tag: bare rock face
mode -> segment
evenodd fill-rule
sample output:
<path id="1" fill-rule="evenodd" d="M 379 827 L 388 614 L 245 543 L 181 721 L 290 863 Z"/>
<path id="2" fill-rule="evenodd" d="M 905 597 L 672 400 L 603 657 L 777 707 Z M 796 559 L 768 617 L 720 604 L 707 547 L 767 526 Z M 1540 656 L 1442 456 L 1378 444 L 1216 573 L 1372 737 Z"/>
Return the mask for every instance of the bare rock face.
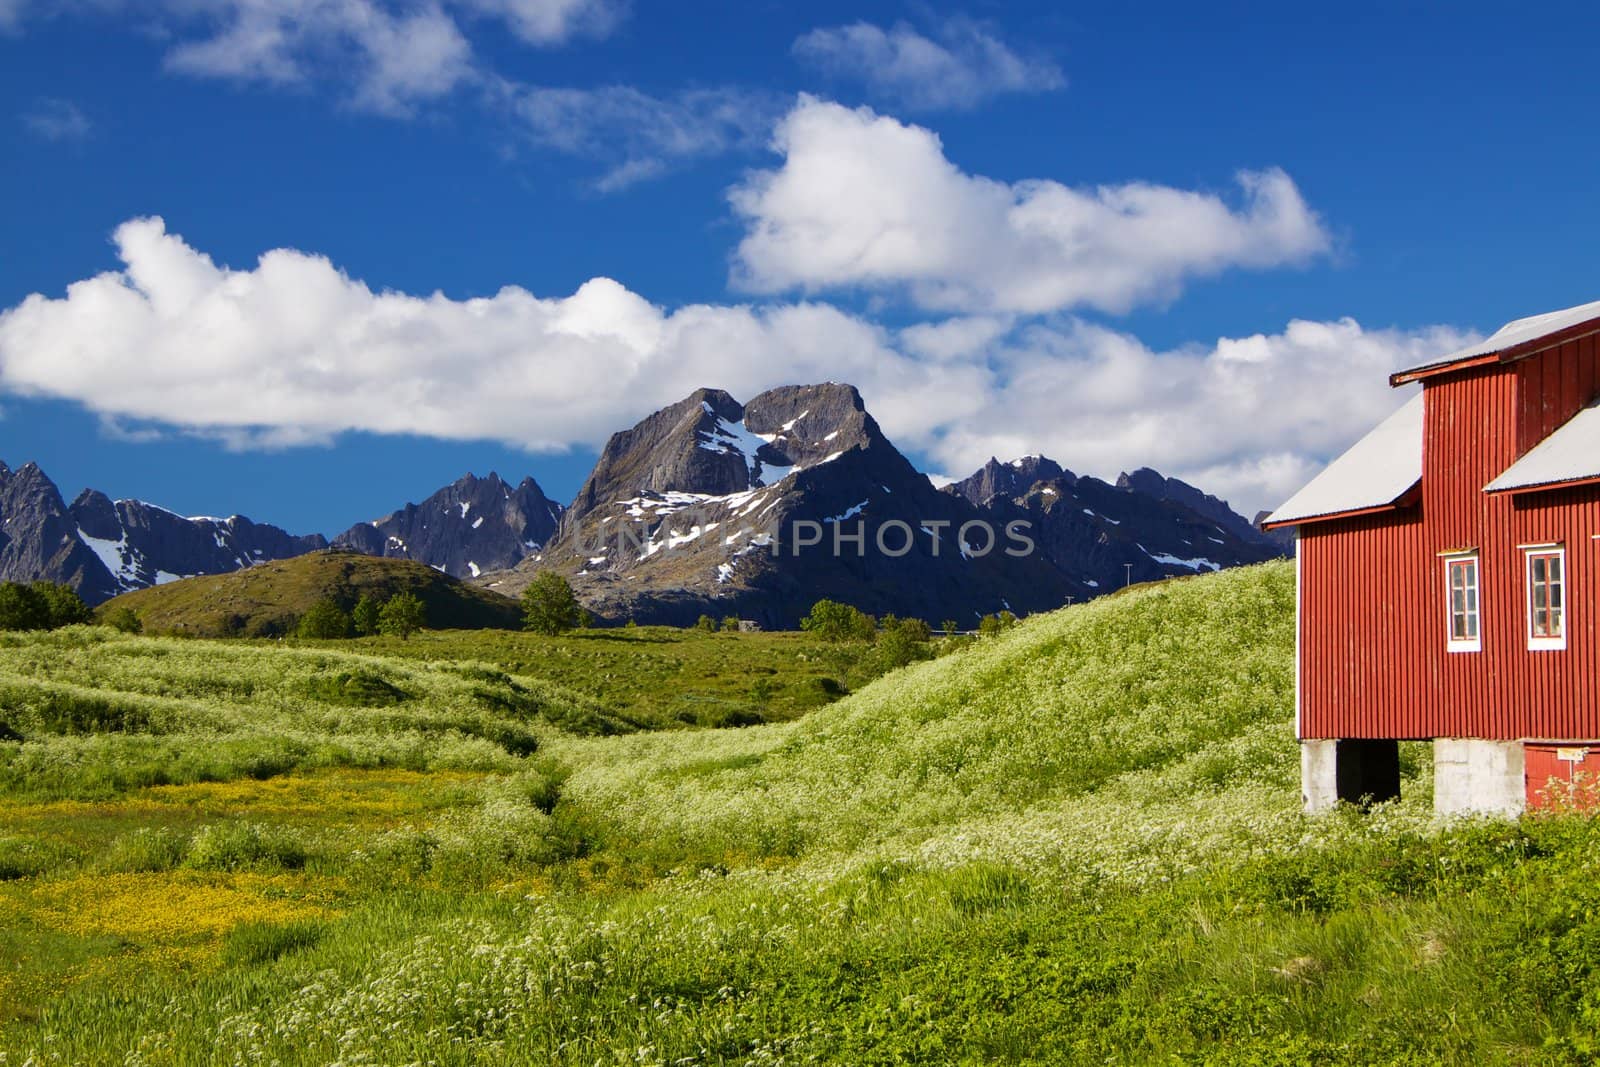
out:
<path id="1" fill-rule="evenodd" d="M 937 621 L 952 616 L 970 625 L 981 614 L 1010 608 L 1019 612 L 1057 606 L 1069 595 L 1090 592 L 1036 553 L 1018 551 L 988 514 L 961 497 L 939 492 L 889 443 L 851 385 L 829 384 L 776 388 L 741 404 L 720 390 L 701 390 L 612 437 L 547 550 L 485 583 L 515 595 L 544 567 L 569 575 L 584 602 L 603 618 L 684 624 L 704 613 L 741 616 L 769 627 L 793 627 L 818 598 L 843 599 L 869 612 L 919 615 Z"/>
<path id="2" fill-rule="evenodd" d="M 874 614 L 896 613 L 971 626 L 982 613 L 1045 610 L 1138 582 L 1250 563 L 1288 554 L 1284 545 L 1232 511 L 1225 502 L 1146 468 L 1122 475 L 1114 484 L 1074 474 L 1045 456 L 989 462 L 969 477 L 938 491 L 886 438 L 852 385 L 829 383 L 772 389 L 743 404 L 721 390 L 703 389 L 612 436 L 570 508 L 551 502 L 531 478 L 513 487 L 492 473 L 483 479 L 469 474 L 421 501 L 341 533 L 333 545 L 365 554 L 408 559 L 515 596 L 544 568 L 568 575 L 586 606 L 604 620 L 688 624 L 702 613 L 753 620 L 768 628 L 792 628 L 819 598 L 842 600 Z M 94 604 L 125 591 L 192 575 L 221 573 L 326 547 L 321 535 L 298 536 L 242 518 L 186 518 L 155 506 L 86 490 L 69 506 L 36 464 L 12 472 L 0 463 L 0 580 L 62 580 Z"/>
<path id="3" fill-rule="evenodd" d="M 1069 484 L 1076 483 L 1077 477 L 1054 461 L 1041 456 L 1028 456 L 1005 463 L 992 457 L 983 467 L 967 478 L 944 487 L 948 490 L 964 497 L 979 507 L 988 507 L 998 499 L 1011 499 L 1024 495 L 1034 484 L 1045 481 L 1065 480 Z"/>
<path id="4" fill-rule="evenodd" d="M 0 463 L 0 580 L 25 582 L 42 579 L 70 584 L 91 604 L 105 600 L 117 592 L 115 582 L 92 550 L 78 537 L 74 523 L 56 486 L 35 463 L 30 462 L 14 472 Z"/>
<path id="5" fill-rule="evenodd" d="M 123 592 L 197 575 L 218 574 L 326 548 L 329 542 L 320 534 L 300 536 L 237 515 L 226 518 L 185 517 L 144 501 L 111 499 L 97 490 L 86 490 L 69 505 L 35 463 L 13 472 L 0 463 L 0 580 L 51 580 L 71 585 L 92 605 Z M 469 474 L 418 505 L 409 505 L 377 522 L 360 524 L 338 538 L 337 546 L 372 555 L 414 559 L 461 578 L 509 567 L 550 541 L 562 511 L 530 478 L 513 488 L 493 474 L 483 480 Z"/>
<path id="6" fill-rule="evenodd" d="M 1120 476 L 1115 486 L 1093 477 L 1078 477 L 1040 456 L 1005 464 L 993 460 L 974 475 L 945 489 L 964 496 L 982 494 L 988 508 L 1002 514 L 1025 513 L 1031 520 L 1042 552 L 1064 571 L 1077 575 L 1098 594 L 1127 584 L 1205 572 L 1283 557 L 1283 547 L 1220 501 L 1176 479 L 1168 479 L 1147 468 Z"/>
<path id="7" fill-rule="evenodd" d="M 505 573 L 485 575 L 483 583 L 514 596 L 543 568 L 568 575 L 585 604 L 604 619 L 686 624 L 702 613 L 753 619 L 768 627 L 792 627 L 819 598 L 841 599 L 867 611 L 971 623 L 984 612 L 1045 610 L 1137 582 L 1269 559 L 1283 553 L 1223 503 L 1182 483 L 1143 469 L 1112 484 L 1075 475 L 1045 456 L 990 462 L 967 479 L 937 491 L 884 436 L 853 386 L 830 384 L 777 388 L 741 404 L 723 391 L 703 389 L 612 436 L 549 546 Z"/>
<path id="8" fill-rule="evenodd" d="M 428 564 L 455 577 L 466 578 L 512 566 L 550 541 L 563 509 L 549 499 L 530 477 L 514 488 L 492 472 L 484 479 L 469 473 L 418 504 L 409 504 L 381 519 L 356 525 L 334 539 L 333 545 L 370 555 L 409 559 Z"/>
<path id="9" fill-rule="evenodd" d="M 0 463 L 0 522 L 6 540 L 0 548 L 0 579 L 12 581 L 50 580 L 73 586 L 88 603 L 97 604 L 119 593 L 192 575 L 221 573 L 270 559 L 282 559 L 326 546 L 322 536 L 295 537 L 274 526 L 258 524 L 240 516 L 226 518 L 187 518 L 137 500 L 113 501 L 98 491 L 86 490 L 68 507 L 56 487 L 36 464 L 29 463 L 13 474 Z"/>

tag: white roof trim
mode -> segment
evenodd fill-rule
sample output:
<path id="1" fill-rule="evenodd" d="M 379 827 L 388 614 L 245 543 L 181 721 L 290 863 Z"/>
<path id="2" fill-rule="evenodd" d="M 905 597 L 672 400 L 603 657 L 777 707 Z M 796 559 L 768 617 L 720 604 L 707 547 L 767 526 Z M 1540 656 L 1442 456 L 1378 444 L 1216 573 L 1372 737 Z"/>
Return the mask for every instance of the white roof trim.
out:
<path id="1" fill-rule="evenodd" d="M 1482 342 L 1457 351 L 1433 361 L 1429 365 L 1444 364 L 1496 353 L 1554 334 L 1592 319 L 1600 318 L 1600 300 L 1574 307 L 1519 319 L 1506 324 Z"/>
<path id="2" fill-rule="evenodd" d="M 1345 452 L 1264 521 L 1268 523 L 1300 522 L 1320 517 L 1387 506 L 1394 503 L 1420 481 L 1422 474 L 1423 396 L 1420 391 L 1403 406 Z"/>
<path id="3" fill-rule="evenodd" d="M 1513 490 L 1600 477 L 1600 401 L 1595 401 L 1578 413 L 1513 464 L 1485 487 L 1485 491 Z"/>

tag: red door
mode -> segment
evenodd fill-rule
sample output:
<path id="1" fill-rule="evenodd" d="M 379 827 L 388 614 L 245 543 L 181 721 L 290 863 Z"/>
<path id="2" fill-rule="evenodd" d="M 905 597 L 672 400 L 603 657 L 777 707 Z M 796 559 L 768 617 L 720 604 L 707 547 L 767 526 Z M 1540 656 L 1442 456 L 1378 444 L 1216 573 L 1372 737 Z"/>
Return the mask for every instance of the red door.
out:
<path id="1" fill-rule="evenodd" d="M 1531 810 L 1552 808 L 1589 810 L 1600 806 L 1600 742 L 1573 742 L 1569 743 L 1529 743 L 1524 746 L 1527 807 Z"/>

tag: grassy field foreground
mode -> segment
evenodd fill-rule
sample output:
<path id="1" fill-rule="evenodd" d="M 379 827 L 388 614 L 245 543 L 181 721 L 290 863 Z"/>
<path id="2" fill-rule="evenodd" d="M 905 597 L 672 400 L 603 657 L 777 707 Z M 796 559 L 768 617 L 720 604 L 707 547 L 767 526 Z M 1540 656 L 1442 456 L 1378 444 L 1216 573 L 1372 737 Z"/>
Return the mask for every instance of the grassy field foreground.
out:
<path id="1" fill-rule="evenodd" d="M 1035 619 L 957 653 L 894 673 L 796 721 L 741 729 L 637 732 L 605 696 L 541 676 L 529 645 L 470 664 L 411 645 L 401 655 L 123 638 L 88 629 L 0 642 L 0 701 L 10 738 L 0 752 L 0 1063 L 1027 1063 L 1590 1062 L 1600 1049 L 1600 835 L 1588 820 L 1550 817 L 1509 824 L 1433 824 L 1425 749 L 1406 751 L 1406 799 L 1369 815 L 1300 816 L 1291 722 L 1292 567 L 1276 564 L 1143 589 Z M 758 664 L 782 647 L 729 635 Z"/>

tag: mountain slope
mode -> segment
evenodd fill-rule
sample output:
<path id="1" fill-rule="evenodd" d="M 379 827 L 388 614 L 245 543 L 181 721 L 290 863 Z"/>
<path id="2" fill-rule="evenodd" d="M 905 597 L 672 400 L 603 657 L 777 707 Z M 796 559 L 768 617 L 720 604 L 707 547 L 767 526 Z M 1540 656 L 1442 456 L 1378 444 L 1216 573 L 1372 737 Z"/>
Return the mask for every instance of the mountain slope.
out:
<path id="1" fill-rule="evenodd" d="M 1041 552 L 1063 571 L 1079 576 L 1096 592 L 1120 588 L 1129 582 L 1142 582 L 1255 563 L 1284 556 L 1283 545 L 1258 530 L 1219 499 L 1145 468 L 1121 476 L 1115 485 L 1090 477 L 1079 477 L 1046 457 L 1031 456 L 1004 464 L 992 458 L 978 472 L 944 489 L 1001 515 L 1029 520 Z"/>
<path id="2" fill-rule="evenodd" d="M 611 438 L 548 549 L 506 574 L 485 576 L 489 587 L 515 594 L 543 567 L 569 574 L 585 604 L 604 618 L 684 624 L 703 612 L 757 619 L 768 627 L 792 628 L 819 598 L 843 599 L 869 612 L 910 614 L 937 620 L 952 617 L 970 624 L 984 612 L 1048 608 L 1089 590 L 1036 555 L 1008 554 L 1004 530 L 994 529 L 992 546 L 981 532 L 995 518 L 960 497 L 938 492 L 886 439 L 852 386 L 832 383 L 771 389 L 743 405 L 720 390 L 701 390 Z M 970 544 L 957 536 L 969 524 Z"/>
<path id="3" fill-rule="evenodd" d="M 101 618 L 126 606 L 137 614 L 147 632 L 208 636 L 274 636 L 291 632 L 301 616 L 320 599 L 331 596 L 348 610 L 363 593 L 382 600 L 402 591 L 414 593 L 425 603 L 427 627 L 437 629 L 520 628 L 520 605 L 491 591 L 466 584 L 418 562 L 374 557 L 346 551 L 323 551 L 261 564 L 229 573 L 199 577 L 124 593 L 99 608 Z"/>
<path id="4" fill-rule="evenodd" d="M 561 506 L 549 500 L 531 477 L 513 488 L 493 472 L 481 479 L 470 473 L 417 504 L 411 504 L 381 519 L 356 525 L 334 539 L 334 545 L 372 555 L 416 560 L 463 578 L 511 567 L 550 540 L 562 512 Z"/>
<path id="5" fill-rule="evenodd" d="M 26 582 L 43 579 L 73 586 L 91 604 L 104 600 L 118 591 L 116 580 L 93 549 L 79 538 L 76 526 L 56 486 L 35 463 L 29 462 L 14 472 L 0 462 L 0 580 Z"/>
<path id="6" fill-rule="evenodd" d="M 121 592 L 190 575 L 220 573 L 265 560 L 286 558 L 326 546 L 322 536 L 295 537 L 276 527 L 252 522 L 241 516 L 187 518 L 136 500 L 113 501 L 98 491 L 87 490 L 69 505 L 64 504 L 58 489 L 37 465 L 31 462 L 13 473 L 0 464 L 0 522 L 5 541 L 0 546 L 0 579 L 16 581 L 50 580 L 73 586 L 89 604 L 97 604 Z"/>
<path id="7" fill-rule="evenodd" d="M 615 834 L 629 840 L 678 842 L 683 849 L 733 852 L 775 840 L 799 854 L 886 847 L 892 855 L 914 855 L 925 841 L 979 831 L 984 819 L 1032 823 L 1036 841 L 988 837 L 985 846 L 1034 863 L 1052 846 L 1066 861 L 1145 870 L 1184 862 L 1165 842 L 1139 841 L 1139 827 L 1117 825 L 1116 809 L 1191 808 L 1188 819 L 1264 842 L 1280 822 L 1298 819 L 1297 764 L 1293 739 L 1293 567 L 1276 562 L 1139 588 L 1029 619 L 999 637 L 887 676 L 796 723 L 710 743 L 655 736 L 574 751 L 569 797 L 604 815 Z M 1260 786 L 1257 811 L 1210 806 L 1221 780 L 1246 793 Z M 1072 849 L 1049 842 L 1050 833 L 1071 835 Z M 1196 830 L 1187 840 L 1202 849 L 1208 832 Z"/>

